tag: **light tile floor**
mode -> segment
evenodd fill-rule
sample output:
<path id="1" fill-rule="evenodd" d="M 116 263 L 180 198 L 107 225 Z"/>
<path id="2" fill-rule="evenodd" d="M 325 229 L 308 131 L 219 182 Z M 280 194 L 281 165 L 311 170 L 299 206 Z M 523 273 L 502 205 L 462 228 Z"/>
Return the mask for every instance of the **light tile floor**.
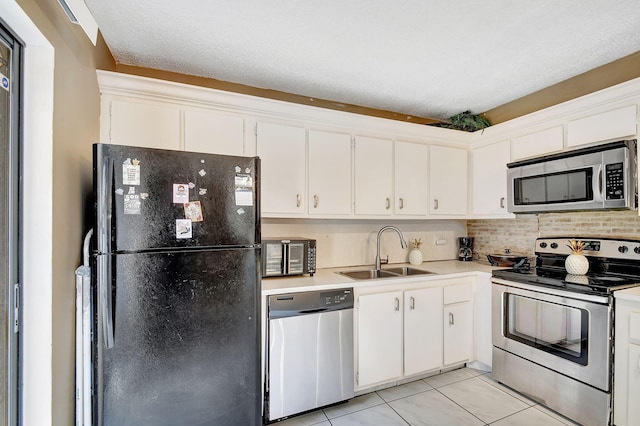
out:
<path id="1" fill-rule="evenodd" d="M 463 368 L 435 376 L 359 396 L 346 403 L 318 410 L 277 423 L 276 426 L 306 426 L 310 425 L 325 426 L 421 426 L 425 425 L 444 426 L 469 425 L 524 426 L 552 426 L 575 425 L 573 422 L 539 405 L 535 402 L 492 380 L 489 374 L 469 368 Z"/>

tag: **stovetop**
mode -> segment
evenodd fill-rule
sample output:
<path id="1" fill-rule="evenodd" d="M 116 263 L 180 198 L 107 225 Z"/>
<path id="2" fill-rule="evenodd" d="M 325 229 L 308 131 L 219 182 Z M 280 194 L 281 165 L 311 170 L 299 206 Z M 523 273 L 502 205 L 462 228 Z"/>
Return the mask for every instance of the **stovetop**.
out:
<path id="1" fill-rule="evenodd" d="M 497 270 L 493 272 L 493 277 L 500 278 L 505 280 L 574 292 L 586 294 L 603 295 L 609 296 L 613 291 L 615 291 L 640 285 L 640 277 L 636 276 L 629 276 L 606 273 L 588 273 L 585 275 L 577 275 L 567 274 L 566 270 L 539 268 L 527 269 L 515 269 Z"/>
<path id="2" fill-rule="evenodd" d="M 632 287 L 640 286 L 640 240 L 605 239 L 605 238 L 555 237 L 553 238 L 540 238 L 536 240 L 536 264 L 533 268 L 527 263 L 518 268 L 501 270 L 495 270 L 492 275 L 500 279 L 583 294 L 589 294 L 601 296 L 611 296 L 614 291 Z M 576 275 L 568 274 L 564 267 L 565 258 L 572 252 L 567 247 L 568 241 L 574 239 L 581 240 L 586 243 L 587 248 L 584 253 L 589 261 L 589 272 L 584 275 Z"/>

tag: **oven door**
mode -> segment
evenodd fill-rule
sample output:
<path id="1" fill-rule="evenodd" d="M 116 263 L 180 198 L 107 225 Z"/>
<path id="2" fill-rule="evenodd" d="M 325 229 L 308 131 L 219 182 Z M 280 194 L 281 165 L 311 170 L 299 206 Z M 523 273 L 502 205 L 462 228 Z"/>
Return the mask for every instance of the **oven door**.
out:
<path id="1" fill-rule="evenodd" d="M 610 391 L 611 312 L 609 305 L 567 297 L 560 294 L 552 294 L 544 289 L 508 281 L 494 279 L 492 287 L 492 341 L 494 346 L 567 376 L 605 391 Z"/>

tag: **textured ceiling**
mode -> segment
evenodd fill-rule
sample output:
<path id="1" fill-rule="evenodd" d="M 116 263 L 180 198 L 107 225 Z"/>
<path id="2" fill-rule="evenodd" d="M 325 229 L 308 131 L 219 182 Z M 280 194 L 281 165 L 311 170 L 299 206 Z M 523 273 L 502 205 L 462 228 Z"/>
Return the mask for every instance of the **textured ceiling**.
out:
<path id="1" fill-rule="evenodd" d="M 384 110 L 420 117 L 443 118 L 466 110 L 481 113 L 640 50 L 640 11 L 637 0 L 540 0 L 533 2 L 490 0 L 429 1 L 425 0 L 271 0 L 134 0 L 86 0 L 117 63 L 205 77 L 320 99 Z"/>

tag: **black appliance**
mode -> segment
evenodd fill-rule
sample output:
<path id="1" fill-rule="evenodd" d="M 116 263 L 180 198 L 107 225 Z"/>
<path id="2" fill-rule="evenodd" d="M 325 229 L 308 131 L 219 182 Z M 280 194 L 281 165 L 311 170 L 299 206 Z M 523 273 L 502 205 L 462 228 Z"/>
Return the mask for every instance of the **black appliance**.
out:
<path id="1" fill-rule="evenodd" d="M 474 238 L 472 237 L 459 237 L 459 245 L 458 260 L 463 261 L 473 261 L 473 252 L 472 250 Z"/>
<path id="2" fill-rule="evenodd" d="M 279 237 L 275 238 L 267 238 L 262 240 L 262 278 L 271 277 L 288 276 L 308 274 L 312 277 L 316 270 L 316 240 L 312 239 L 296 237 Z"/>
<path id="3" fill-rule="evenodd" d="M 93 418 L 96 425 L 261 425 L 260 331 L 260 268 L 259 159 L 101 144 L 93 146 L 95 213 L 93 258 L 94 340 L 93 348 L 94 382 Z"/>

